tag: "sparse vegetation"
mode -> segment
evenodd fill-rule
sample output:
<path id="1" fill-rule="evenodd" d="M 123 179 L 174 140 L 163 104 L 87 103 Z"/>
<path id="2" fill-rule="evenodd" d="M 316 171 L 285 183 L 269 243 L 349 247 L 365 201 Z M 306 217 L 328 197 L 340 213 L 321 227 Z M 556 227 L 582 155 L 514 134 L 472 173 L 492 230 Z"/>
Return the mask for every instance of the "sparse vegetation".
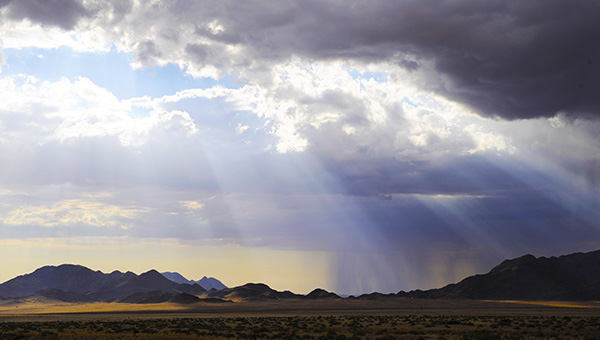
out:
<path id="1" fill-rule="evenodd" d="M 551 339 L 576 340 L 600 339 L 600 317 L 594 316 L 457 316 L 435 315 L 335 315 L 337 316 L 225 317 L 200 317 L 153 319 L 137 319 L 81 321 L 0 322 L 0 339 L 199 339 L 292 339 L 325 340 L 362 339 L 385 340 L 401 339 L 416 340 L 438 340 Z"/>

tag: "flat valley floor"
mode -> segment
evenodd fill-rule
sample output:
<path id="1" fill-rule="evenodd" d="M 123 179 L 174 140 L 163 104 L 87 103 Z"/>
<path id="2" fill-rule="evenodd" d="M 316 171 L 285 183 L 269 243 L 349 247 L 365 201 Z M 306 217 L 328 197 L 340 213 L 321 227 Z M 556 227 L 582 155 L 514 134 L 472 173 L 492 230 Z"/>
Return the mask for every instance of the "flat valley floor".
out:
<path id="1" fill-rule="evenodd" d="M 0 301 L 0 339 L 333 339 L 437 339 L 442 340 L 465 339 L 576 339 L 583 340 L 600 339 L 600 302 L 535 302 L 407 299 L 339 300 L 295 300 L 182 305 L 174 304 L 138 304 L 104 303 L 75 304 L 31 298 L 18 301 Z"/>

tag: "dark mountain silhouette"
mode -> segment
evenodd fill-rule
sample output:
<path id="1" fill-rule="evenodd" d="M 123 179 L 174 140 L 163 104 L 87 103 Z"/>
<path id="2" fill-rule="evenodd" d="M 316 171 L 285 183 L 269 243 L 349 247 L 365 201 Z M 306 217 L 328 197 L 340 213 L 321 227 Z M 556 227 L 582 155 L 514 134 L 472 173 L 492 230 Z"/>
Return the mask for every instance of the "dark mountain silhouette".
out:
<path id="1" fill-rule="evenodd" d="M 192 285 L 195 283 L 199 285 L 205 289 L 208 290 L 214 289 L 219 290 L 229 288 L 217 279 L 212 277 L 208 277 L 204 276 L 201 280 L 189 280 L 182 275 L 176 272 L 163 272 L 162 275 L 168 279 L 177 283 L 183 283 Z"/>
<path id="2" fill-rule="evenodd" d="M 306 299 L 337 299 L 341 298 L 337 294 L 323 290 L 324 289 L 317 288 L 305 296 Z"/>
<path id="3" fill-rule="evenodd" d="M 166 278 L 174 282 L 179 283 L 191 284 L 196 283 L 192 280 L 189 280 L 180 274 L 176 272 L 162 272 L 161 275 L 162 275 Z"/>
<path id="4" fill-rule="evenodd" d="M 55 299 L 74 302 L 93 301 L 116 301 L 136 293 L 145 293 L 153 291 L 159 291 L 173 295 L 184 293 L 192 295 L 197 295 L 207 291 L 197 284 L 191 285 L 176 283 L 167 279 L 155 270 L 151 270 L 138 276 L 132 272 L 122 273 L 117 271 L 107 274 L 77 265 L 61 265 L 59 266 L 48 266 L 38 269 L 32 273 L 19 276 L 0 285 L 0 296 L 13 298 L 28 296 L 36 294 Z"/>
<path id="5" fill-rule="evenodd" d="M 55 288 L 49 288 L 36 292 L 36 295 L 42 296 L 50 299 L 63 301 L 68 302 L 77 302 L 86 301 L 86 297 L 85 294 L 70 291 L 68 292 Z"/>
<path id="6" fill-rule="evenodd" d="M 166 302 L 189 303 L 201 302 L 208 303 L 221 303 L 235 301 L 251 301 L 262 300 L 339 298 L 338 296 L 320 289 L 315 290 L 306 296 L 293 293 L 289 291 L 277 291 L 262 283 L 250 283 L 232 288 L 225 288 L 220 290 L 213 288 L 208 291 L 196 283 L 191 284 L 174 282 L 155 270 L 151 270 L 139 275 L 129 272 L 124 273 L 117 271 L 107 274 L 78 265 L 65 264 L 58 266 L 46 266 L 38 269 L 32 273 L 19 276 L 0 285 L 0 298 L 18 298 L 36 295 L 52 299 L 69 302 L 92 302 L 96 301 L 136 303 L 157 303 Z M 187 280 L 180 275 L 179 280 Z"/>
<path id="7" fill-rule="evenodd" d="M 29 274 L 22 275 L 0 284 L 0 300 L 10 298 L 18 298 L 36 295 L 63 301 L 78 302 L 104 301 L 109 302 L 152 303 L 168 302 L 187 303 L 203 302 L 208 303 L 219 303 L 235 301 L 248 301 L 302 299 L 342 299 L 337 295 L 319 288 L 306 295 L 295 294 L 289 291 L 277 291 L 262 283 L 249 283 L 238 287 L 206 290 L 198 284 L 178 283 L 167 278 L 154 269 L 140 275 L 129 272 L 124 273 L 117 271 L 107 274 L 77 265 L 44 266 Z M 536 257 L 529 255 L 504 261 L 486 274 L 468 277 L 461 281 L 438 289 L 420 290 L 390 294 L 370 293 L 348 299 L 363 299 L 428 298 L 481 299 L 512 300 L 600 300 L 600 250 L 587 253 L 578 253 L 556 257 Z"/>
<path id="8" fill-rule="evenodd" d="M 175 294 L 162 291 L 153 291 L 149 292 L 141 292 L 135 293 L 125 297 L 118 300 L 118 302 L 125 303 L 136 303 L 141 304 L 150 303 L 154 303 L 173 302 L 183 304 L 195 303 L 202 301 L 197 296 L 185 293 L 179 293 Z"/>
<path id="9" fill-rule="evenodd" d="M 543 257 L 537 258 L 532 255 L 527 255 L 510 260 L 506 260 L 494 268 L 487 274 L 468 277 L 458 283 L 448 285 L 442 288 L 423 291 L 399 292 L 396 296 L 414 298 L 455 298 L 478 299 L 515 300 L 600 300 L 600 251 L 586 253 L 579 253 L 549 258 Z"/>
<path id="10" fill-rule="evenodd" d="M 217 298 L 225 300 L 269 300 L 291 299 L 298 298 L 302 298 L 305 296 L 296 294 L 289 291 L 280 292 L 272 289 L 265 284 L 259 283 L 248 283 L 241 286 L 219 290 L 211 290 L 205 295 L 210 298 Z"/>
<path id="11" fill-rule="evenodd" d="M 99 271 L 93 271 L 88 268 L 78 265 L 64 264 L 57 267 L 53 266 L 47 266 L 37 269 L 32 273 L 19 276 L 8 281 L 0 285 L 0 296 L 7 297 L 18 297 L 31 295 L 41 290 L 52 288 L 68 292 L 83 293 L 95 290 L 105 286 L 116 286 L 136 276 L 134 273 L 130 272 L 123 273 L 119 271 L 115 271 L 109 274 L 105 274 Z"/>
<path id="12" fill-rule="evenodd" d="M 364 294 L 363 294 L 357 297 L 351 297 L 355 299 L 368 300 L 376 300 L 385 299 L 396 296 L 396 294 L 384 294 L 377 292 L 372 292 L 374 293 Z"/>
<path id="13" fill-rule="evenodd" d="M 200 280 L 194 281 L 194 282 L 198 284 L 207 290 L 214 289 L 215 289 L 219 290 L 229 288 L 222 283 L 222 282 L 217 279 L 216 278 L 203 276 Z"/>
<path id="14" fill-rule="evenodd" d="M 189 294 L 185 293 L 180 293 L 172 296 L 168 301 L 177 303 L 184 304 L 194 303 L 202 301 L 201 299 L 194 295 Z"/>
<path id="15" fill-rule="evenodd" d="M 136 293 L 154 291 L 159 291 L 172 294 L 185 293 L 193 295 L 197 295 L 205 292 L 207 290 L 196 284 L 192 285 L 184 284 L 179 284 L 167 279 L 155 270 L 151 270 L 138 276 L 135 276 L 124 282 L 114 286 L 104 286 L 96 290 L 85 293 L 87 301 L 113 301 L 116 299 L 128 296 Z"/>
<path id="16" fill-rule="evenodd" d="M 138 292 L 124 297 L 117 300 L 117 302 L 126 303 L 160 303 L 169 301 L 175 295 L 162 291 L 151 291 L 147 292 Z"/>

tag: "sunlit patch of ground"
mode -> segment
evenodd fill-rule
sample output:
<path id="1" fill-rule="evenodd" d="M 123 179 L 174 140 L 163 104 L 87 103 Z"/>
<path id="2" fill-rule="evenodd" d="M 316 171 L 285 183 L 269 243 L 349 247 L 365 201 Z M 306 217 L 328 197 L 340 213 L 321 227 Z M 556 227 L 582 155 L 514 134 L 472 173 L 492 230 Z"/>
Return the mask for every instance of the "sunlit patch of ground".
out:
<path id="1" fill-rule="evenodd" d="M 547 306 L 551 307 L 574 308 L 600 308 L 600 302 L 575 302 L 553 301 L 529 301 L 507 300 L 500 300 L 496 302 L 515 304 L 524 305 Z"/>
<path id="2" fill-rule="evenodd" d="M 87 313 L 107 313 L 111 312 L 146 311 L 178 311 L 187 309 L 185 305 L 170 303 L 146 304 L 108 303 L 103 302 L 87 303 L 71 303 L 34 297 L 32 298 L 21 299 L 14 301 L 5 301 L 0 304 L 0 315 L 39 314 Z"/>
<path id="3" fill-rule="evenodd" d="M 165 303 L 151 304 L 107 303 L 102 302 L 92 303 L 70 303 L 38 297 L 31 297 L 26 299 L 8 300 L 0 300 L 0 320 L 9 318 L 22 319 L 34 316 L 38 320 L 42 318 L 47 320 L 73 318 L 79 315 L 89 319 L 95 315 L 114 318 L 118 315 L 129 315 L 157 317 L 161 314 L 169 316 L 213 317 L 226 316 L 230 317 L 243 316 L 296 316 L 358 314 L 372 315 L 393 313 L 398 315 L 562 315 L 566 312 L 570 315 L 600 315 L 600 302 L 515 301 L 488 301 L 449 299 L 406 299 L 402 298 L 325 300 L 279 300 L 218 303 L 203 302 L 188 304 Z"/>
<path id="4" fill-rule="evenodd" d="M 551 339 L 574 340 L 598 339 L 600 332 L 600 302 L 562 302 L 496 301 L 418 299 L 307 300 L 263 301 L 218 304 L 200 303 L 181 305 L 170 303 L 150 304 L 96 303 L 75 304 L 34 297 L 20 300 L 0 300 L 0 340 L 31 339 L 147 339 L 240 339 L 373 340 L 423 340 L 480 340 L 484 339 L 531 340 Z"/>

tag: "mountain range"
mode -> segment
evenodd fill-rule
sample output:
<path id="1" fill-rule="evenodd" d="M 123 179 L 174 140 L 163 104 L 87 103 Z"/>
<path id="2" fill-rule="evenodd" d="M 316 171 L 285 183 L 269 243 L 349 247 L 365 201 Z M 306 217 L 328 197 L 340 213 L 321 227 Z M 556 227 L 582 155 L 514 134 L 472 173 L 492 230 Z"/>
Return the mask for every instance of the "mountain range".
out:
<path id="1" fill-rule="evenodd" d="M 555 257 L 536 257 L 530 254 L 517 258 L 503 261 L 486 274 L 470 276 L 459 282 L 441 288 L 424 291 L 418 290 L 407 292 L 401 291 L 395 296 L 413 298 L 453 298 L 476 299 L 511 300 L 600 300 L 600 250 L 587 253 L 577 253 Z"/>
<path id="2" fill-rule="evenodd" d="M 171 272 L 159 273 L 155 269 L 139 275 L 129 272 L 114 271 L 107 274 L 78 265 L 65 264 L 58 266 L 47 266 L 40 268 L 29 274 L 22 275 L 0 284 L 0 299 L 25 297 L 36 295 L 58 300 L 72 302 L 91 302 L 95 301 L 141 303 L 158 303 L 163 302 L 192 303 L 196 302 L 219 303 L 247 301 L 301 299 L 309 300 L 322 299 L 341 299 L 338 295 L 317 288 L 305 296 L 288 291 L 277 291 L 262 283 L 250 283 L 240 286 L 228 288 L 214 278 L 204 278 L 198 281 L 188 280 L 180 274 Z M 485 274 L 470 276 L 461 281 L 441 288 L 427 290 L 401 291 L 395 294 L 382 294 L 376 292 L 355 297 L 349 299 L 396 299 L 400 298 L 445 299 L 537 300 L 600 300 L 600 250 L 587 253 L 578 253 L 556 257 L 538 257 L 528 255 L 504 261 Z M 211 283 L 208 290 L 198 283 Z"/>
<path id="3" fill-rule="evenodd" d="M 219 290 L 228 288 L 221 282 L 217 279 L 212 277 L 207 277 L 205 276 L 201 279 L 196 281 L 192 280 L 189 280 L 180 274 L 176 272 L 162 272 L 161 274 L 168 279 L 177 283 L 181 283 L 193 285 L 195 283 L 201 286 L 208 291 L 209 290 L 214 289 Z"/>
<path id="4" fill-rule="evenodd" d="M 131 296 L 138 296 L 142 293 L 162 292 L 162 303 L 174 299 L 184 299 L 193 300 L 198 295 L 207 291 L 199 285 L 179 284 L 168 279 L 155 270 L 151 270 L 145 273 L 138 275 L 128 271 L 124 273 L 117 271 L 107 274 L 78 265 L 65 264 L 58 266 L 47 266 L 40 268 L 29 274 L 22 275 L 12 279 L 0 285 L 0 297 L 11 298 L 39 295 L 64 301 L 77 302 L 105 301 L 109 302 L 118 301 Z"/>
<path id="5" fill-rule="evenodd" d="M 217 279 L 204 277 L 201 281 L 191 281 L 177 273 L 169 272 L 162 274 L 154 269 L 139 275 L 129 272 L 124 273 L 117 271 L 107 274 L 98 271 L 94 271 L 81 265 L 64 264 L 57 266 L 47 266 L 40 268 L 29 274 L 22 275 L 0 284 L 0 299 L 29 297 L 35 295 L 57 300 L 69 302 L 92 302 L 157 303 L 166 302 L 187 303 L 202 302 L 215 303 L 272 299 L 290 299 L 339 298 L 336 294 L 317 289 L 306 296 L 292 293 L 288 291 L 280 292 L 272 289 L 265 284 L 249 283 L 240 287 L 228 288 Z M 209 291 L 201 286 L 198 282 L 210 284 Z"/>

